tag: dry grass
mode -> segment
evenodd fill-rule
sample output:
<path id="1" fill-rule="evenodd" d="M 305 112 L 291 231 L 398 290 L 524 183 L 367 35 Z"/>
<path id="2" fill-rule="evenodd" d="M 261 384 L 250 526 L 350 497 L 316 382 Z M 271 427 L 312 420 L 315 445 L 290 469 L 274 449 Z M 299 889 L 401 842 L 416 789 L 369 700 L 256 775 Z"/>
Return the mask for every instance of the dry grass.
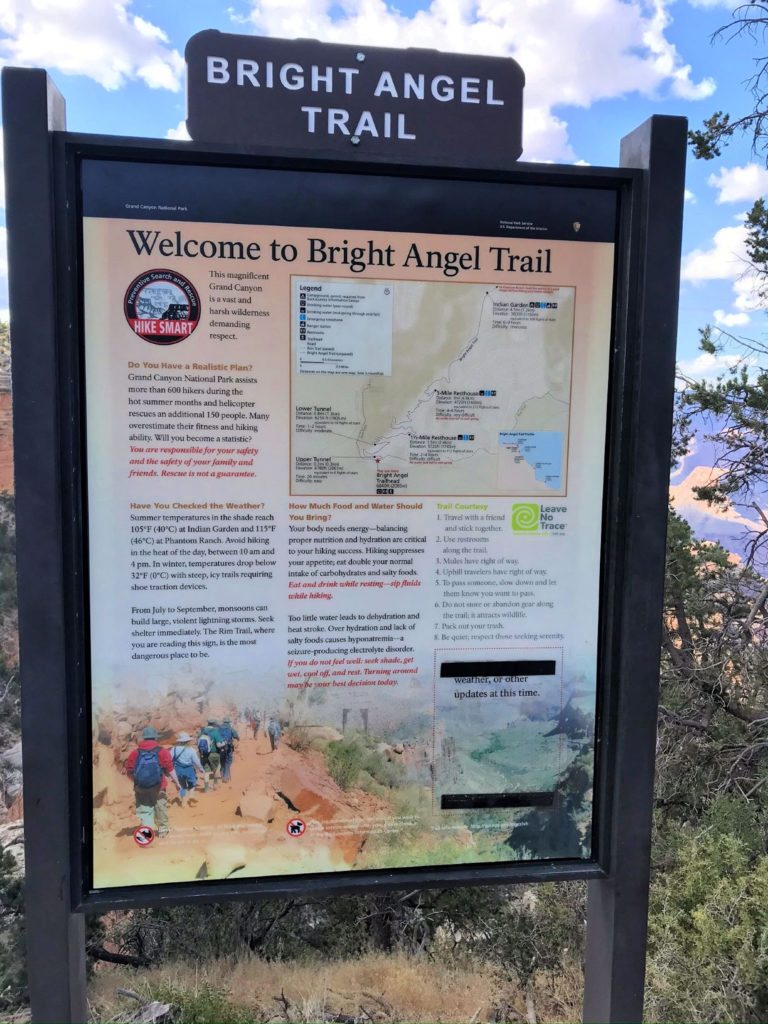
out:
<path id="1" fill-rule="evenodd" d="M 203 965 L 173 964 L 155 970 L 138 972 L 101 965 L 91 983 L 89 993 L 94 1021 L 113 1020 L 127 1004 L 115 994 L 118 987 L 128 988 L 147 996 L 172 1000 L 174 995 L 193 998 L 212 989 L 254 1021 L 316 1022 L 339 1012 L 375 1022 L 429 1024 L 525 1020 L 525 1002 L 520 992 L 501 980 L 491 968 L 476 964 L 450 964 L 398 955 L 370 954 L 358 959 L 323 963 L 267 963 L 256 959 L 233 962 L 220 961 Z M 541 976 L 535 980 L 535 1002 L 539 1022 L 571 1022 L 580 1018 L 581 978 L 578 968 L 557 977 Z"/>

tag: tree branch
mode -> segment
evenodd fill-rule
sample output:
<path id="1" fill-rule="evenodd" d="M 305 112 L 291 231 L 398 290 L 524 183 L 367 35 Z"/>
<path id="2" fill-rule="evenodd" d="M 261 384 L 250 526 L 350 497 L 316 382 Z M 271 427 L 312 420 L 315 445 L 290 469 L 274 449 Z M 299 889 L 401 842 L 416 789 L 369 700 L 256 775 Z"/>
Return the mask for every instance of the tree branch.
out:
<path id="1" fill-rule="evenodd" d="M 86 947 L 86 952 L 92 959 L 110 963 L 140 968 L 152 967 L 154 962 L 146 958 L 127 954 L 116 953 L 108 950 L 102 946 L 93 944 Z"/>

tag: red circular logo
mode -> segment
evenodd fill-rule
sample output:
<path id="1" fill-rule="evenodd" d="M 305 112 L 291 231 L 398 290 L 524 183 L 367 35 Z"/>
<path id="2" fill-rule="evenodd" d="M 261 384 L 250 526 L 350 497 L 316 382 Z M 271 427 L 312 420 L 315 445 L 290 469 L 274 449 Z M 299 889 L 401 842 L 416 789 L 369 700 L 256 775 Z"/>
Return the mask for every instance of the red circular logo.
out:
<path id="1" fill-rule="evenodd" d="M 192 333 L 198 325 L 200 317 L 200 299 L 195 287 L 186 277 L 174 271 L 163 269 L 153 269 L 142 274 L 131 283 L 125 295 L 124 311 L 127 322 L 134 332 L 148 342 L 159 345 L 177 344 Z"/>
<path id="2" fill-rule="evenodd" d="M 145 847 L 151 844 L 155 837 L 155 832 L 151 827 L 142 825 L 135 829 L 133 835 L 134 841 L 140 846 Z"/>
<path id="3" fill-rule="evenodd" d="M 303 820 L 299 818 L 294 818 L 289 821 L 286 826 L 286 830 L 289 836 L 294 837 L 300 837 L 306 832 L 306 826 Z"/>

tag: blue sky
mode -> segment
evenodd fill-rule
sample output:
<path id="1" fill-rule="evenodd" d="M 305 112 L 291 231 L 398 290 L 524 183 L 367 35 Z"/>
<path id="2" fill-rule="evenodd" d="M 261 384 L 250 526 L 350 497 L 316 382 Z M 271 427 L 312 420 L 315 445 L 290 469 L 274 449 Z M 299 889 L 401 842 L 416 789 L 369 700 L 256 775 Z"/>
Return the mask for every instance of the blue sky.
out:
<path id="1" fill-rule="evenodd" d="M 70 130 L 161 138 L 184 137 L 185 100 L 183 51 L 187 39 L 201 28 L 393 46 L 427 46 L 445 50 L 515 56 L 526 73 L 524 158 L 611 165 L 617 162 L 620 138 L 653 113 L 685 115 L 695 127 L 716 109 L 744 112 L 750 100 L 745 83 L 763 49 L 759 38 L 711 42 L 712 33 L 729 20 L 733 4 L 710 0 L 545 0 L 317 0 L 234 0 L 227 6 L 188 0 L 3 0 L 0 4 L 0 63 L 47 68 L 66 98 Z M 689 157 L 678 356 L 688 371 L 711 376 L 718 369 L 712 358 L 698 357 L 698 328 L 709 322 L 746 337 L 767 339 L 765 315 L 745 261 L 743 216 L 757 196 L 768 192 L 768 172 L 747 139 L 736 139 L 717 161 L 701 162 Z M 0 265 L 0 310 L 7 307 L 5 267 Z"/>

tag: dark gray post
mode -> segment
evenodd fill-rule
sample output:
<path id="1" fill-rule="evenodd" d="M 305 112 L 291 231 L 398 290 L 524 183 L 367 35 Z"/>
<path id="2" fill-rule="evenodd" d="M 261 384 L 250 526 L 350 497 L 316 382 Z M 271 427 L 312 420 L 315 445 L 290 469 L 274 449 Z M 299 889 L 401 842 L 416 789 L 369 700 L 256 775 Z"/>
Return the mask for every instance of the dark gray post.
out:
<path id="1" fill-rule="evenodd" d="M 681 117 L 654 116 L 621 141 L 621 166 L 645 170 L 644 191 L 640 220 L 641 256 L 634 285 L 639 367 L 634 423 L 630 424 L 634 471 L 627 500 L 627 548 L 620 644 L 610 871 L 607 879 L 588 883 L 586 970 L 583 1020 L 589 1024 L 641 1022 L 643 1011 L 649 876 L 665 546 L 665 523 L 668 494 L 670 447 L 687 132 L 687 120 Z M 638 578 L 646 581 L 639 597 L 632 587 Z M 669 424 L 668 434 L 659 426 Z"/>
<path id="2" fill-rule="evenodd" d="M 83 1022 L 87 1020 L 83 915 L 71 913 L 70 868 L 69 758 L 64 603 L 57 346 L 57 309 L 54 222 L 52 131 L 65 129 L 65 106 L 61 95 L 43 70 L 5 68 L 2 73 L 2 110 L 4 130 L 11 320 L 17 546 L 26 860 L 25 900 L 28 980 L 34 1022 Z"/>

